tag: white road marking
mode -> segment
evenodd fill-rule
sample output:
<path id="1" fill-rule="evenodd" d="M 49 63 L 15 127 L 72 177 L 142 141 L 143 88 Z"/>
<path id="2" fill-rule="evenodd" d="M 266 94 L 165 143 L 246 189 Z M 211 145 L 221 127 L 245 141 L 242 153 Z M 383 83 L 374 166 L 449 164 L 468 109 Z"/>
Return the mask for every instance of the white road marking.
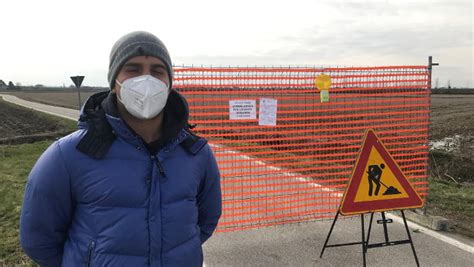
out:
<path id="1" fill-rule="evenodd" d="M 413 222 L 407 220 L 407 225 L 408 223 L 409 228 L 416 229 L 417 229 L 421 232 L 433 237 L 439 240 L 459 248 L 472 254 L 474 254 L 474 247 L 447 236 L 444 235 L 420 225 Z M 403 224 L 403 218 L 397 215 L 390 213 L 386 213 L 388 217 L 401 224 Z"/>
<path id="2" fill-rule="evenodd" d="M 225 150 L 230 154 L 239 154 L 238 157 L 248 160 L 250 160 L 255 163 L 266 168 L 280 172 L 284 175 L 289 176 L 287 177 L 292 177 L 300 181 L 307 183 L 312 186 L 317 188 L 321 188 L 322 191 L 326 192 L 330 192 L 334 191 L 333 189 L 325 187 L 318 183 L 314 182 L 309 179 L 300 176 L 300 175 L 286 171 L 286 170 L 278 167 L 269 165 L 266 163 L 255 158 L 245 155 L 241 155 L 244 153 L 231 150 Z M 225 148 L 224 146 L 216 144 L 210 144 L 211 147 Z M 342 197 L 343 193 L 334 193 L 333 195 L 337 196 L 338 197 Z"/>

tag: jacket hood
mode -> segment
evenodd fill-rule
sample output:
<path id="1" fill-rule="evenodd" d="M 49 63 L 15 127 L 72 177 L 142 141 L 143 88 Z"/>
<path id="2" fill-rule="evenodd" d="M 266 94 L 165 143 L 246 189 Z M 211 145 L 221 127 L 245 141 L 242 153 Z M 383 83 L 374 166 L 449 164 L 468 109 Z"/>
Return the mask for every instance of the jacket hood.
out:
<path id="1" fill-rule="evenodd" d="M 81 109 L 80 116 L 78 122 L 78 126 L 80 129 L 87 128 L 87 121 L 91 119 L 94 115 L 97 115 L 98 111 L 103 110 L 108 115 L 117 118 L 121 118 L 116 105 L 116 94 L 109 91 L 104 91 L 95 94 L 89 97 Z M 175 90 L 171 89 L 166 104 L 163 110 L 164 114 L 164 123 L 167 127 L 165 128 L 183 128 L 187 124 L 189 116 L 189 108 L 187 102 L 183 96 Z"/>
<path id="2" fill-rule="evenodd" d="M 103 91 L 90 96 L 82 107 L 80 113 L 80 117 L 78 123 L 79 128 L 87 128 L 85 123 L 90 117 L 94 113 L 101 109 L 107 114 L 117 118 L 120 118 L 116 105 L 116 94 L 110 91 Z M 164 114 L 164 119 L 170 122 L 184 125 L 188 122 L 189 114 L 189 109 L 188 104 L 184 97 L 180 93 L 173 89 L 171 89 L 165 106 L 163 110 Z"/>
<path id="3" fill-rule="evenodd" d="M 79 129 L 83 129 L 94 130 L 96 136 L 110 136 L 112 134 L 118 137 L 121 137 L 127 140 L 136 139 L 134 131 L 121 119 L 117 107 L 116 94 L 108 91 L 103 91 L 90 96 L 82 108 L 78 124 Z M 162 131 L 160 139 L 160 143 L 166 143 L 178 136 L 181 130 L 188 128 L 189 109 L 187 102 L 184 97 L 175 90 L 171 89 L 164 111 Z"/>

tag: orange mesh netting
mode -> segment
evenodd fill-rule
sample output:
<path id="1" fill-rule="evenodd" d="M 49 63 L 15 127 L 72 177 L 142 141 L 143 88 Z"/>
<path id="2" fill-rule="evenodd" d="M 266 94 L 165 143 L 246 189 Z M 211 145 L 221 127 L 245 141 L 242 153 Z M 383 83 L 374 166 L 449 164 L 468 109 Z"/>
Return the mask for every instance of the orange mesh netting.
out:
<path id="1" fill-rule="evenodd" d="M 252 68 L 176 67 L 174 87 L 186 97 L 190 106 L 190 124 L 196 124 L 195 132 L 208 139 L 217 158 L 222 177 L 223 213 L 217 231 L 231 231 L 280 224 L 333 217 L 337 209 L 357 158 L 366 129 L 373 128 L 403 171 L 422 197 L 427 196 L 428 140 L 429 112 L 430 106 L 429 73 L 426 66 L 387 66 L 383 67 L 331 68 L 278 68 L 258 67 Z M 276 100 L 276 126 L 259 125 L 260 112 L 268 109 L 261 107 L 261 99 Z M 319 93 L 315 86 L 315 77 L 323 73 L 330 76 L 332 83 L 329 93 L 329 102 L 321 103 Z M 236 112 L 231 119 L 230 109 L 243 111 L 243 115 Z M 235 100 L 244 100 L 244 106 L 235 106 Z"/>

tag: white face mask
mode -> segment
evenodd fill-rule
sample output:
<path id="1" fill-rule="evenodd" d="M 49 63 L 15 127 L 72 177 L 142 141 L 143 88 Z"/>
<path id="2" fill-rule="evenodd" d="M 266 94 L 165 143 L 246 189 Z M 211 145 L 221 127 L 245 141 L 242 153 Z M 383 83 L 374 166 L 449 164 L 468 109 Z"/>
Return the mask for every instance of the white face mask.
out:
<path id="1" fill-rule="evenodd" d="M 118 99 L 125 107 L 130 114 L 139 119 L 151 119 L 158 115 L 163 109 L 166 104 L 169 92 L 168 91 L 168 85 L 150 75 L 144 75 L 127 79 L 121 83 L 116 81 L 121 87 L 120 94 L 117 94 Z"/>

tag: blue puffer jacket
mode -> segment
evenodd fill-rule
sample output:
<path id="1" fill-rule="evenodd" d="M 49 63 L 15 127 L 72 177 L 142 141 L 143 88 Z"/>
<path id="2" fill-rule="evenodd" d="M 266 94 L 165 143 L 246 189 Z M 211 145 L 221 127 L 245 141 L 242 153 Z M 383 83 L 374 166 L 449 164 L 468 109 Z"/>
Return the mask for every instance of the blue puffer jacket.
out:
<path id="1" fill-rule="evenodd" d="M 79 130 L 53 143 L 41 156 L 30 173 L 26 188 L 20 223 L 21 244 L 26 253 L 41 266 L 201 266 L 203 261 L 201 246 L 213 233 L 221 213 L 221 198 L 219 174 L 215 159 L 209 145 L 192 135 L 184 126 L 155 154 L 150 154 L 143 141 L 128 128 L 120 118 L 106 114 L 104 119 L 109 125 L 97 125 L 93 127 L 110 128 L 114 138 L 101 157 L 92 157 L 75 148 L 90 128 L 91 123 L 81 122 Z M 187 103 L 177 92 L 173 91 L 167 106 L 179 105 L 186 112 L 180 120 L 187 120 Z M 92 110 L 100 110 L 100 103 L 105 96 L 90 97 L 86 106 L 94 106 Z M 97 147 L 104 143 L 95 139 Z M 190 145 L 188 140 L 198 140 Z"/>

